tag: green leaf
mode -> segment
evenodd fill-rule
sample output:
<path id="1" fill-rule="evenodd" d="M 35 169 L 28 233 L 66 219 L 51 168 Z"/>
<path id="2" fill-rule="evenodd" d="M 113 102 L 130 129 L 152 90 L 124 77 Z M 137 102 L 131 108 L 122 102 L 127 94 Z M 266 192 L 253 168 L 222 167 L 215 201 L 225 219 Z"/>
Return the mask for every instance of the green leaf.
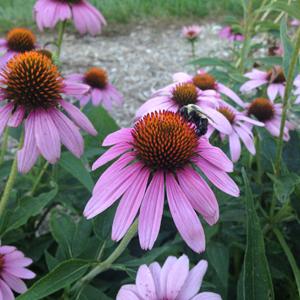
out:
<path id="1" fill-rule="evenodd" d="M 7 233 L 12 230 L 16 229 L 27 223 L 27 222 L 31 217 L 39 215 L 43 208 L 53 200 L 57 194 L 58 188 L 55 184 L 55 187 L 49 192 L 43 193 L 36 197 L 26 197 L 21 200 L 18 204 L 14 211 L 9 212 L 6 218 L 6 224 L 2 226 L 2 231 L 1 229 L 2 235 Z"/>
<path id="2" fill-rule="evenodd" d="M 263 300 L 274 299 L 274 294 L 272 281 L 267 259 L 266 257 L 264 241 L 258 217 L 255 209 L 253 196 L 245 170 L 243 168 L 242 173 L 245 185 L 246 212 L 247 212 L 246 222 L 247 230 L 247 242 L 244 260 L 244 272 L 242 280 L 242 300 Z"/>
<path id="3" fill-rule="evenodd" d="M 101 241 L 103 241 L 107 239 L 111 231 L 113 219 L 115 214 L 116 207 L 114 206 L 113 206 L 94 218 L 93 221 L 93 226 L 95 234 Z"/>
<path id="4" fill-rule="evenodd" d="M 195 60 L 190 63 L 199 66 L 197 67 L 215 66 L 222 67 L 228 70 L 236 71 L 236 69 L 227 61 L 221 59 L 205 57 L 206 58 L 200 58 Z"/>
<path id="5" fill-rule="evenodd" d="M 287 13 L 288 15 L 297 19 L 300 19 L 300 3 L 296 1 L 290 3 L 286 0 L 276 0 L 278 1 L 273 1 L 273 3 L 271 6 L 267 6 L 266 8 L 281 12 L 283 11 Z"/>
<path id="6" fill-rule="evenodd" d="M 59 161 L 60 166 L 65 170 L 68 172 L 80 182 L 91 192 L 93 188 L 94 184 L 93 180 L 89 172 L 85 166 L 84 165 L 81 159 L 79 159 L 74 156 L 69 152 L 66 152 L 62 153 L 61 158 Z"/>
<path id="7" fill-rule="evenodd" d="M 104 294 L 103 292 L 96 288 L 90 285 L 89 285 L 85 287 L 83 291 L 80 295 L 78 299 L 79 300 L 111 300 L 113 299 L 109 297 Z"/>
<path id="8" fill-rule="evenodd" d="M 33 300 L 43 299 L 47 296 L 52 294 L 61 289 L 71 284 L 82 277 L 85 273 L 92 262 L 76 259 L 70 259 L 72 260 L 65 261 L 60 264 L 49 273 L 35 283 L 33 285 L 27 292 L 17 297 L 17 300 Z"/>
<path id="9" fill-rule="evenodd" d="M 272 180 L 274 184 L 274 189 L 277 199 L 282 203 L 283 203 L 287 202 L 290 196 L 294 191 L 296 186 L 300 183 L 300 178 L 297 174 L 291 173 L 289 174 L 280 176 L 280 177 L 275 176 L 272 174 L 268 174 L 268 175 Z"/>

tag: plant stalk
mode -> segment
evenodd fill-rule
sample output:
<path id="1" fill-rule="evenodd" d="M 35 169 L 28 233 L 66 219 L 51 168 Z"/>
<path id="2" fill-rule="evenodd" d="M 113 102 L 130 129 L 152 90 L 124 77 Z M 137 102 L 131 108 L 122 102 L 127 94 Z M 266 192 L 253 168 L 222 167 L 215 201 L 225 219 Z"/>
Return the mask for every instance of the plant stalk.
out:
<path id="1" fill-rule="evenodd" d="M 7 126 L 4 132 L 2 144 L 0 156 L 0 164 L 1 166 L 4 161 L 5 154 L 7 150 L 8 142 L 9 133 L 9 129 Z"/>
<path id="2" fill-rule="evenodd" d="M 17 151 L 15 155 L 15 156 L 11 169 L 7 182 L 5 186 L 3 194 L 0 201 L 0 218 L 2 218 L 4 213 L 7 206 L 7 205 L 11 191 L 15 182 L 15 181 L 17 174 Z M 19 145 L 18 149 L 20 149 L 22 147 L 24 138 L 24 135 L 23 132 L 20 138 Z"/>
<path id="3" fill-rule="evenodd" d="M 66 20 L 61 22 L 60 21 L 59 28 L 57 42 L 57 50 L 56 52 L 57 58 L 60 58 L 61 50 L 63 39 L 64 34 L 66 26 L 66 22 L 67 22 Z"/>
<path id="4" fill-rule="evenodd" d="M 41 180 L 49 165 L 50 164 L 46 161 L 41 170 L 38 176 L 35 181 L 33 186 L 30 192 L 29 191 L 29 196 L 34 196 L 35 193 Z"/>

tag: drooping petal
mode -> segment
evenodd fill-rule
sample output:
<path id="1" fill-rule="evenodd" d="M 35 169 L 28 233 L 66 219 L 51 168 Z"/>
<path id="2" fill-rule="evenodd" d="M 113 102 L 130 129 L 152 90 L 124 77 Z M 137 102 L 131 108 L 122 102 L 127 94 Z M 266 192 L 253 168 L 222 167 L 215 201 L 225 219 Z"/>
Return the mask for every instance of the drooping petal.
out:
<path id="1" fill-rule="evenodd" d="M 40 152 L 46 160 L 53 164 L 56 163 L 60 156 L 60 150 L 61 146 L 59 133 L 49 113 L 42 109 L 40 109 L 35 111 L 33 116 L 34 128 L 34 132 L 35 136 L 36 144 Z"/>
<path id="2" fill-rule="evenodd" d="M 235 182 L 229 177 L 227 173 L 214 166 L 204 159 L 200 158 L 201 159 L 198 159 L 196 163 L 203 172 L 212 183 L 221 190 L 226 193 L 235 197 L 239 197 L 239 189 Z"/>
<path id="3" fill-rule="evenodd" d="M 139 209 L 146 190 L 148 179 L 150 175 L 150 171 L 146 168 L 143 168 L 140 172 L 134 184 L 128 188 L 128 189 L 124 194 L 117 208 L 113 223 L 112 230 L 112 239 L 118 241 L 123 238 L 123 237 L 132 223 L 137 214 Z"/>
<path id="4" fill-rule="evenodd" d="M 233 162 L 237 162 L 239 160 L 241 153 L 241 144 L 238 135 L 234 132 L 228 137 L 229 139 L 229 145 L 231 157 Z"/>
<path id="5" fill-rule="evenodd" d="M 4 106 L 0 108 L 0 136 L 1 136 L 8 122 L 10 117 L 13 110 L 13 105 L 9 103 Z"/>
<path id="6" fill-rule="evenodd" d="M 240 124 L 240 126 L 235 126 L 235 129 L 237 133 L 243 142 L 249 152 L 253 155 L 254 155 L 256 151 L 255 148 L 253 135 L 248 133 L 246 129 L 245 131 L 245 126 L 242 125 L 244 124 Z"/>
<path id="7" fill-rule="evenodd" d="M 97 135 L 97 131 L 89 120 L 77 107 L 70 103 L 64 100 L 61 100 L 60 103 L 75 123 L 81 128 L 85 131 L 92 135 Z"/>
<path id="8" fill-rule="evenodd" d="M 35 135 L 34 130 L 35 132 L 35 123 L 34 112 L 31 112 L 25 121 L 25 130 L 24 143 L 22 149 L 18 151 L 17 157 L 18 161 L 17 163 L 18 167 L 18 171 L 21 173 L 27 173 L 32 167 L 35 163 L 39 155 L 39 151 L 36 145 Z"/>
<path id="9" fill-rule="evenodd" d="M 267 83 L 268 81 L 263 79 L 259 79 L 257 80 L 250 80 L 246 82 L 241 86 L 240 91 L 243 92 L 248 92 L 254 89 Z"/>
<path id="10" fill-rule="evenodd" d="M 79 130 L 63 113 L 56 109 L 51 110 L 51 116 L 53 121 L 57 128 L 60 136 L 61 141 L 66 148 L 74 154 L 78 158 L 82 156 L 84 149 L 84 142 Z"/>
<path id="11" fill-rule="evenodd" d="M 18 106 L 18 107 L 14 113 L 11 116 L 7 124 L 10 127 L 17 127 L 22 123 L 25 113 L 25 108 L 21 106 Z"/>
<path id="12" fill-rule="evenodd" d="M 168 201 L 172 217 L 177 228 L 182 237 L 192 250 L 199 253 L 205 251 L 205 238 L 203 229 L 201 224 L 196 214 L 188 200 L 177 182 L 173 175 L 169 174 L 166 177 L 166 186 Z"/>
<path id="13" fill-rule="evenodd" d="M 270 84 L 267 89 L 267 93 L 270 100 L 273 102 L 279 92 L 279 84 Z"/>
<path id="14" fill-rule="evenodd" d="M 204 158 L 212 164 L 214 165 L 218 168 L 226 172 L 232 172 L 233 170 L 233 164 L 232 162 L 220 148 L 211 145 L 207 139 L 203 138 L 201 138 L 198 147 L 199 155 Z"/>
<path id="15" fill-rule="evenodd" d="M 88 85 L 87 84 L 74 82 L 70 80 L 64 80 L 64 92 L 66 95 L 73 96 L 80 96 L 85 94 L 90 90 L 90 86 Z"/>
<path id="16" fill-rule="evenodd" d="M 237 94 L 233 91 L 224 85 L 220 83 L 218 83 L 218 91 L 234 101 L 237 104 L 244 108 L 245 106 L 245 104 Z"/>
<path id="17" fill-rule="evenodd" d="M 148 187 L 145 195 L 141 205 L 138 228 L 140 244 L 142 249 L 147 250 L 152 248 L 157 237 L 159 232 L 163 212 L 164 200 L 164 176 L 163 172 L 156 172 L 153 177 Z"/>
<path id="18" fill-rule="evenodd" d="M 190 270 L 189 274 L 176 300 L 183 300 L 190 299 L 197 294 L 202 284 L 203 278 L 206 272 L 208 265 L 207 261 L 203 260 L 201 260 L 194 268 Z"/>
<path id="19" fill-rule="evenodd" d="M 3 279 L 8 285 L 11 289 L 18 293 L 24 293 L 27 289 L 27 288 L 24 282 L 20 279 L 6 272 L 3 272 L 1 275 Z"/>
<path id="20" fill-rule="evenodd" d="M 15 298 L 12 291 L 11 290 L 7 284 L 1 279 L 0 280 L 0 299 L 2 300 L 15 300 Z M 2 299 L 1 298 L 2 296 Z"/>
<path id="21" fill-rule="evenodd" d="M 180 186 L 194 209 L 202 215 L 208 224 L 212 225 L 216 223 L 219 218 L 219 207 L 215 196 L 213 192 L 206 182 L 201 178 L 199 174 L 190 167 L 187 167 L 183 170 L 177 172 L 177 175 Z"/>
<path id="22" fill-rule="evenodd" d="M 256 69 L 253 69 L 253 70 L 249 72 L 244 74 L 244 76 L 248 78 L 253 80 L 262 79 L 267 79 L 267 72 Z"/>

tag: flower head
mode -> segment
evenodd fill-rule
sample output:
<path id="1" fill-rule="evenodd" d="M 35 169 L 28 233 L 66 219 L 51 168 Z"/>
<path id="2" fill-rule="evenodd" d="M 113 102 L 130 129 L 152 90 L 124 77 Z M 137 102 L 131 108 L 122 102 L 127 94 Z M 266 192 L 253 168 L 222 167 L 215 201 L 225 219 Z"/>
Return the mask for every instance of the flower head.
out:
<path id="1" fill-rule="evenodd" d="M 14 28 L 8 32 L 6 38 L 4 39 L 0 39 L 0 52 L 5 51 L 4 55 L 0 58 L 0 67 L 3 67 L 11 58 L 17 54 L 22 53 L 33 50 L 36 48 L 36 38 L 32 31 L 28 29 L 24 28 Z"/>
<path id="2" fill-rule="evenodd" d="M 250 153 L 254 156 L 255 152 L 254 137 L 252 131 L 252 125 L 260 126 L 264 126 L 264 123 L 255 120 L 249 117 L 235 109 L 235 108 L 224 102 L 219 106 L 218 111 L 224 115 L 232 125 L 232 132 L 229 134 L 220 133 L 222 139 L 228 137 L 230 153 L 232 161 L 235 162 L 239 160 L 241 153 L 241 140 L 245 146 Z M 210 130 L 209 133 L 212 134 L 213 130 Z"/>
<path id="3" fill-rule="evenodd" d="M 47 56 L 41 53 L 31 51 L 16 56 L 9 61 L 6 67 L 0 74 L 0 99 L 4 104 L 0 109 L 0 135 L 6 126 L 18 127 L 25 118 L 25 138 L 23 147 L 18 154 L 18 168 L 20 172 L 28 172 L 34 164 L 40 154 L 51 163 L 55 163 L 60 158 L 60 146 L 62 142 L 72 153 L 78 157 L 82 155 L 83 151 L 83 140 L 79 132 L 78 126 L 89 133 L 95 135 L 96 131 L 90 122 L 82 112 L 72 104 L 67 102 L 62 98 L 63 94 L 70 95 L 79 95 L 87 92 L 89 88 L 87 85 L 71 83 L 62 78 L 57 68 Z M 61 111 L 63 108 L 68 114 L 73 122 Z"/>
<path id="4" fill-rule="evenodd" d="M 85 74 L 74 74 L 67 76 L 68 80 L 78 83 L 83 83 L 89 86 L 90 88 L 89 92 L 85 94 L 77 97 L 83 107 L 90 99 L 93 105 L 97 106 L 101 104 L 107 109 L 111 111 L 113 103 L 120 105 L 123 101 L 123 97 L 117 89 L 108 81 L 108 77 L 107 73 L 104 69 L 97 67 L 93 67 L 88 69 Z"/>
<path id="5" fill-rule="evenodd" d="M 163 300 L 197 300 L 221 300 L 221 296 L 212 292 L 204 292 L 198 293 L 208 266 L 207 261 L 202 260 L 189 271 L 189 258 L 185 255 L 178 258 L 171 256 L 168 257 L 162 267 L 156 262 L 153 263 L 148 266 L 144 265 L 140 266 L 137 273 L 135 284 L 126 285 L 122 286 L 117 296 L 116 300 L 144 300 L 148 299 Z"/>
<path id="6" fill-rule="evenodd" d="M 223 39 L 227 39 L 227 40 L 232 42 L 233 41 L 242 41 L 244 40 L 244 36 L 240 33 L 239 32 L 235 32 L 233 28 L 230 26 L 226 26 L 222 28 L 221 29 L 219 33 L 219 37 Z"/>
<path id="7" fill-rule="evenodd" d="M 281 67 L 275 66 L 268 71 L 263 71 L 255 69 L 243 75 L 250 79 L 243 84 L 240 88 L 241 92 L 248 92 L 266 84 L 267 86 L 267 92 L 269 99 L 273 101 L 277 97 L 278 93 L 283 99 L 284 96 L 286 80 L 285 76 Z"/>
<path id="8" fill-rule="evenodd" d="M 264 98 L 255 98 L 247 107 L 247 112 L 248 116 L 254 117 L 260 122 L 264 123 L 267 130 L 275 137 L 279 137 L 282 111 L 282 104 L 274 104 L 270 99 Z M 289 130 L 293 129 L 294 126 L 288 121 L 286 121 L 284 131 L 284 140 L 289 140 Z"/>
<path id="9" fill-rule="evenodd" d="M 182 34 L 186 39 L 190 41 L 194 41 L 198 38 L 201 31 L 201 27 L 197 25 L 192 25 L 190 26 L 184 26 L 182 29 Z"/>
<path id="10" fill-rule="evenodd" d="M 162 109 L 175 112 L 179 111 L 180 108 L 186 105 L 195 104 L 200 107 L 203 112 L 209 117 L 209 121 L 212 126 L 218 129 L 223 132 L 229 133 L 232 129 L 230 124 L 224 116 L 217 111 L 216 108 L 218 105 L 219 96 L 217 92 L 213 90 L 201 90 L 192 82 L 184 82 L 180 83 L 176 83 L 168 86 L 156 92 L 153 97 L 143 104 L 138 110 L 135 117 L 139 118 L 148 113 Z"/>
<path id="11" fill-rule="evenodd" d="M 0 298 L 4 300 L 11 300 L 15 299 L 13 291 L 20 294 L 24 293 L 27 289 L 25 284 L 22 279 L 31 279 L 35 277 L 35 274 L 27 268 L 33 261 L 29 258 L 25 257 L 23 253 L 12 246 L 0 246 Z"/>
<path id="12" fill-rule="evenodd" d="M 217 201 L 211 189 L 194 168 L 200 168 L 209 180 L 220 189 L 229 194 L 235 196 L 239 196 L 239 190 L 237 186 L 227 174 L 233 170 L 233 164 L 220 149 L 211 145 L 205 137 L 198 138 L 193 124 L 189 123 L 178 114 L 170 111 L 161 111 L 148 114 L 135 123 L 134 128 L 125 128 L 111 134 L 104 139 L 103 146 L 113 146 L 93 164 L 93 170 L 116 158 L 118 158 L 101 176 L 94 188 L 92 196 L 85 208 L 84 214 L 87 218 L 91 218 L 102 212 L 114 203 L 117 199 L 121 198 L 115 217 L 112 230 L 112 239 L 118 241 L 123 237 L 140 209 L 139 226 L 138 230 L 141 247 L 145 249 L 151 249 L 158 235 L 163 213 L 165 189 L 170 210 L 176 227 L 187 244 L 197 253 L 205 250 L 205 239 L 202 226 L 194 210 L 200 213 L 208 223 L 212 225 L 218 220 L 219 212 Z"/>
<path id="13" fill-rule="evenodd" d="M 106 21 L 100 12 L 86 0 L 37 0 L 37 1 L 34 7 L 34 12 L 37 24 L 40 30 L 42 31 L 46 28 L 54 28 L 58 22 L 68 20 L 73 20 L 75 26 L 81 35 L 82 34 L 90 33 L 91 35 L 95 35 L 101 32 L 102 26 L 106 25 Z"/>

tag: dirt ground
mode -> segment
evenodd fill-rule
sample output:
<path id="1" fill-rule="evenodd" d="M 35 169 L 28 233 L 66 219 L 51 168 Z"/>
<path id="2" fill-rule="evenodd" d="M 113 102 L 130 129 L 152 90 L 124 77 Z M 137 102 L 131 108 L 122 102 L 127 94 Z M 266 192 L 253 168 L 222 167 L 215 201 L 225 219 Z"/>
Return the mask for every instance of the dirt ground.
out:
<path id="1" fill-rule="evenodd" d="M 125 100 L 123 106 L 115 108 L 111 113 L 121 127 L 129 126 L 138 107 L 147 100 L 153 91 L 170 83 L 172 74 L 179 71 L 190 71 L 194 68 L 187 63 L 191 60 L 191 51 L 190 46 L 181 36 L 181 27 L 187 23 L 165 24 L 152 22 L 145 24 L 115 25 L 107 28 L 102 35 L 94 38 L 89 36 L 81 37 L 76 34 L 67 34 L 63 44 L 62 55 L 63 73 L 68 74 L 75 72 L 84 72 L 88 67 L 97 66 L 105 68 L 108 72 L 109 78 L 123 95 Z M 202 26 L 202 32 L 196 47 L 196 53 L 198 57 L 222 55 L 226 57 L 226 42 L 218 38 L 218 31 L 221 26 L 214 23 L 207 23 Z M 42 40 L 46 40 L 49 36 L 41 36 Z"/>

